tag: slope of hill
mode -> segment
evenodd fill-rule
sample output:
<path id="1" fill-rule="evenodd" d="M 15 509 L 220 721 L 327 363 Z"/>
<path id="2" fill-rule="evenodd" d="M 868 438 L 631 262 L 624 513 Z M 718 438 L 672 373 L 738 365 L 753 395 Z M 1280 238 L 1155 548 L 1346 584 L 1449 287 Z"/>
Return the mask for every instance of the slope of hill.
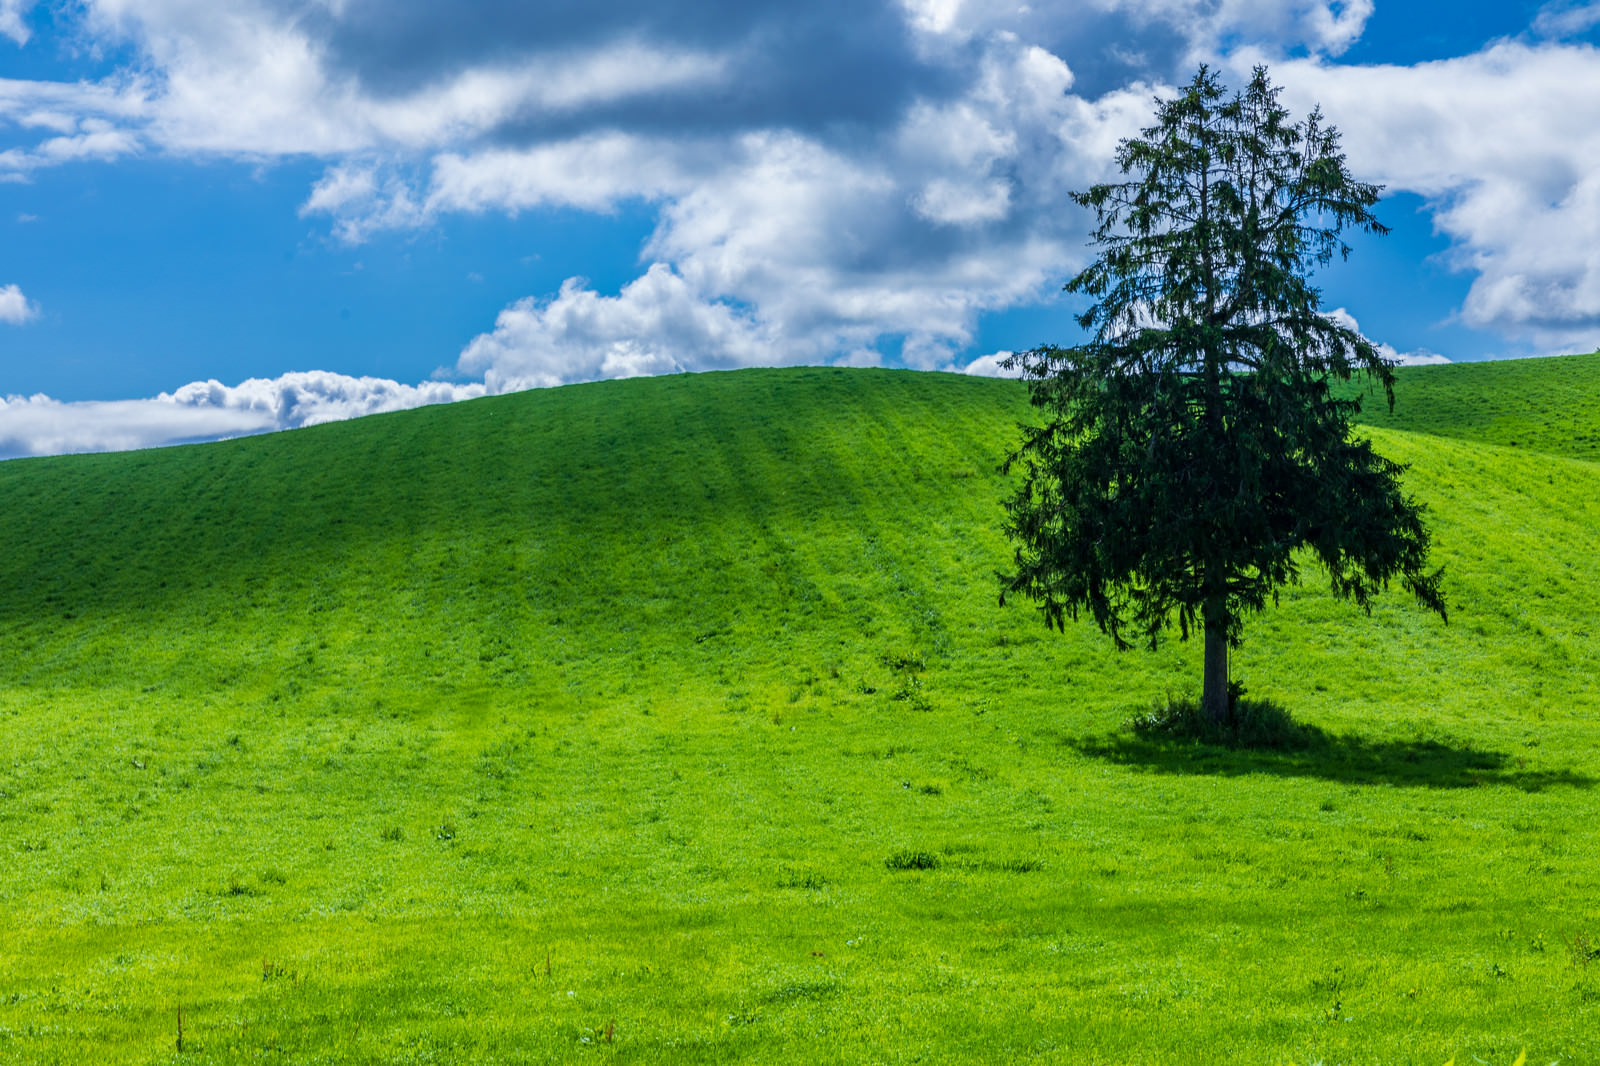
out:
<path id="1" fill-rule="evenodd" d="M 1436 435 L 1594 460 L 1600 455 L 1600 352 L 1562 357 L 1406 368 L 1398 370 L 1397 407 L 1390 413 L 1380 396 L 1366 401 L 1362 420 L 1371 425 L 1420 431 Z"/>
<path id="2" fill-rule="evenodd" d="M 997 607 L 993 571 L 1005 565 L 996 465 L 1027 408 L 1018 384 L 925 374 L 801 369 L 616 382 L 509 396 L 207 446 L 0 464 L 0 1025 L 0 1061 L 174 1061 L 181 1005 L 184 1061 L 642 1061 L 1298 1061 L 1420 1063 L 1600 1058 L 1595 782 L 1598 778 L 1600 465 L 1523 446 L 1572 436 L 1560 420 L 1600 392 L 1570 375 L 1560 414 L 1541 422 L 1544 366 L 1489 370 L 1518 447 L 1462 415 L 1476 366 L 1407 373 L 1393 422 L 1371 430 L 1430 507 L 1454 607 L 1448 628 L 1392 595 L 1369 618 L 1326 597 L 1315 574 L 1249 628 L 1237 665 L 1247 684 L 1322 732 L 1298 751 L 1242 752 L 1149 742 L 1120 728 L 1129 714 L 1198 680 L 1195 648 L 1116 654 L 1088 624 L 1051 636 L 1027 607 Z"/>

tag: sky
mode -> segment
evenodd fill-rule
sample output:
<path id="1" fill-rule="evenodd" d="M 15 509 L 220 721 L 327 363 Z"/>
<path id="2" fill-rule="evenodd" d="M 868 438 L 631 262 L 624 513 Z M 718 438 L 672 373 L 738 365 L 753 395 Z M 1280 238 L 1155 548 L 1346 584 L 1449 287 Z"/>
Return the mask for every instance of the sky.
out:
<path id="1" fill-rule="evenodd" d="M 131 448 L 242 435 L 487 394 L 615 377 L 770 365 L 831 364 L 993 373 L 1004 352 L 1081 339 L 1063 283 L 1091 260 L 1090 217 L 1068 194 L 1116 177 L 1115 146 L 1150 122 L 1155 102 L 1208 63 L 1235 87 L 1263 63 L 1297 117 L 1317 105 L 1340 131 L 1353 175 L 1386 187 L 1378 212 L 1390 236 L 1352 238 L 1353 256 L 1317 273 L 1325 310 L 1345 315 L 1396 360 L 1433 362 L 1591 352 L 1600 340 L 1600 1 L 1188 0 L 460 0 L 0 0 L 0 457 Z"/>

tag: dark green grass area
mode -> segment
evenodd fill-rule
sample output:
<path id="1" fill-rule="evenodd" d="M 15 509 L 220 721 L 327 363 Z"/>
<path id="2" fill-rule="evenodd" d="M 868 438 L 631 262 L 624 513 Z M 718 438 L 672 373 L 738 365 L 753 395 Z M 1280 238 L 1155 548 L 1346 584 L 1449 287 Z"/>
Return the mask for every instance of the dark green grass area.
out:
<path id="1" fill-rule="evenodd" d="M 1249 626 L 1235 665 L 1252 698 L 1289 716 L 1290 744 L 1207 743 L 1126 723 L 1196 689 L 1196 648 L 1118 654 L 1087 624 L 1049 635 L 1028 606 L 997 607 L 1002 455 L 1027 411 L 1021 385 L 926 374 L 805 369 L 670 377 L 528 393 L 212 445 L 0 465 L 0 1062 L 941 1062 L 1421 1064 L 1600 1061 L 1600 645 L 1600 465 L 1473 436 L 1463 422 L 1418 413 L 1435 369 L 1402 376 L 1396 426 L 1369 431 L 1429 506 L 1453 606 L 1448 628 L 1393 593 L 1368 617 L 1327 597 L 1315 572 Z M 1525 380 L 1494 366 L 1497 390 L 1535 389 L 1542 364 Z M 1593 411 L 1600 389 L 1574 381 L 1565 395 Z"/>

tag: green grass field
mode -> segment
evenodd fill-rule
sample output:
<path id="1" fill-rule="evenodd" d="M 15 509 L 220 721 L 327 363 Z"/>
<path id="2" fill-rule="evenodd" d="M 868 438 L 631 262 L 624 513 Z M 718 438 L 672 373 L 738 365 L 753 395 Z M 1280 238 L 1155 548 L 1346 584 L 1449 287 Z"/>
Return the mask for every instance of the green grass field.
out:
<path id="1" fill-rule="evenodd" d="M 1394 416 L 1374 411 L 1369 431 L 1428 507 L 1453 609 L 1448 627 L 1393 592 L 1368 616 L 1328 596 L 1316 571 L 1248 627 L 1236 674 L 1315 732 L 1300 749 L 1253 752 L 1146 738 L 1123 724 L 1156 702 L 1198 688 L 1198 647 L 1118 654 L 1089 624 L 1051 635 L 1028 605 L 997 606 L 1003 455 L 1028 407 L 1018 383 L 889 371 L 769 370 L 605 383 L 507 396 L 217 444 L 0 465 L 0 1063 L 1044 1062 L 1081 1064 L 1400 1064 L 1600 1063 L 1600 355 L 1402 372 Z"/>

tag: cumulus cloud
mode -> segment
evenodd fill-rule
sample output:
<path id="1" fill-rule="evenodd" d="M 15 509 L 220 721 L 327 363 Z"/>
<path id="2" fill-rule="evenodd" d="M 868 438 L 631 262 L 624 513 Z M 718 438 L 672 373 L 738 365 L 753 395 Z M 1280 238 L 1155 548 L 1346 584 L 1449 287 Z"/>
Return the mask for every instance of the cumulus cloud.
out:
<path id="1" fill-rule="evenodd" d="M 64 402 L 42 395 L 0 397 L 0 458 L 140 448 L 261 433 L 485 395 L 484 385 L 432 382 L 409 386 L 391 380 L 314 371 L 288 373 L 274 379 L 249 379 L 233 387 L 215 381 L 195 382 L 153 398 L 102 402 Z"/>
<path id="2" fill-rule="evenodd" d="M 8 284 L 0 288 L 0 323 L 21 324 L 36 316 L 37 308 L 25 296 L 17 284 Z"/>
<path id="3" fill-rule="evenodd" d="M 1600 98 L 1591 88 L 1600 82 L 1600 51 L 1588 46 L 1502 41 L 1475 55 L 1406 67 L 1344 67 L 1305 59 L 1276 68 L 1299 107 L 1318 101 L 1343 132 L 1352 167 L 1364 176 L 1428 198 L 1436 228 L 1453 240 L 1446 262 L 1475 277 L 1460 313 L 1467 325 L 1491 329 L 1544 353 L 1592 349 L 1600 335 L 1600 175 Z"/>
<path id="4" fill-rule="evenodd" d="M 432 209 L 511 210 L 543 202 L 600 208 L 632 195 L 660 201 L 658 226 L 643 251 L 655 265 L 616 297 L 603 297 L 570 280 L 554 300 L 526 299 L 503 312 L 494 332 L 472 342 L 457 367 L 465 374 L 491 373 L 492 380 L 570 381 L 644 370 L 826 361 L 891 347 L 901 364 L 920 368 L 954 369 L 983 312 L 1029 302 L 1055 286 L 1083 253 L 1084 221 L 1060 209 L 1067 192 L 1106 175 L 1115 144 L 1149 118 L 1150 89 L 1142 84 L 1089 101 L 1067 93 L 1073 74 L 1058 57 L 1004 34 L 987 44 L 959 95 L 915 100 L 901 119 L 874 137 L 844 148 L 797 131 L 754 131 L 700 152 L 684 153 L 681 144 L 613 134 L 521 152 L 445 158 L 436 164 L 426 201 Z M 587 168 L 581 162 L 596 156 L 613 165 Z"/>
<path id="5" fill-rule="evenodd" d="M 607 378 L 630 377 L 686 370 L 719 369 L 772 363 L 774 349 L 770 330 L 738 308 L 701 299 L 670 267 L 658 263 L 612 298 L 593 292 L 579 279 L 569 279 L 552 300 L 525 299 L 500 312 L 493 331 L 476 337 L 463 351 L 458 366 L 463 373 L 482 375 L 489 391 L 499 392 Z"/>

